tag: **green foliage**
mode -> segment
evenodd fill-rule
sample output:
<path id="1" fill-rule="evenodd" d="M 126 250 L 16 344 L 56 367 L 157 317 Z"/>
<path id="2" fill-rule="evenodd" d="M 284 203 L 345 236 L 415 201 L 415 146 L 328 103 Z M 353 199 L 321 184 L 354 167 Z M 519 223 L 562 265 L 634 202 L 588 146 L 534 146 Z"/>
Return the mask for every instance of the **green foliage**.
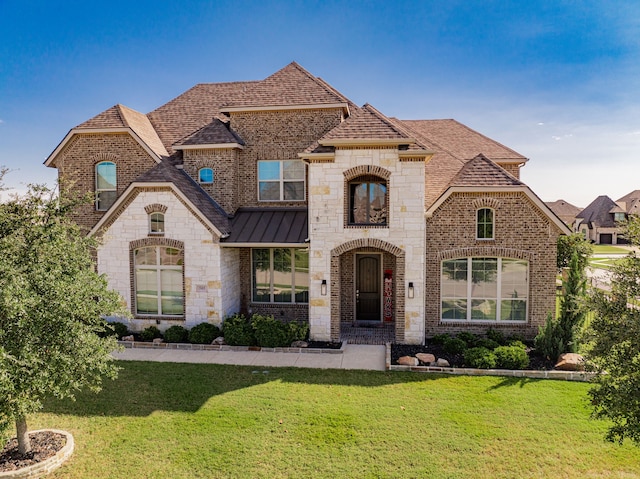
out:
<path id="1" fill-rule="evenodd" d="M 461 332 L 456 335 L 457 338 L 464 340 L 467 345 L 467 347 L 470 347 L 475 345 L 478 339 L 478 337 L 472 333 L 468 332 Z"/>
<path id="2" fill-rule="evenodd" d="M 457 338 L 449 337 L 444 340 L 443 347 L 444 351 L 450 354 L 459 354 L 464 352 L 468 347 L 467 343 L 463 339 Z"/>
<path id="3" fill-rule="evenodd" d="M 446 333 L 442 334 L 435 335 L 431 338 L 431 342 L 434 344 L 438 344 L 443 345 L 445 341 L 451 337 L 449 334 Z"/>
<path id="4" fill-rule="evenodd" d="M 499 345 L 503 345 L 506 344 L 506 340 L 504 335 L 502 331 L 496 330 L 492 328 L 489 328 L 486 334 L 487 338 L 494 341 Z"/>
<path id="5" fill-rule="evenodd" d="M 627 438 L 640 445 L 640 367 L 640 309 L 632 303 L 640 297 L 640 258 L 635 253 L 631 253 L 617 264 L 613 269 L 610 295 L 598 289 L 592 291 L 589 303 L 595 313 L 585 337 L 588 348 L 586 358 L 598 374 L 593 380 L 594 386 L 589 392 L 593 409 L 593 417 L 606 419 L 612 422 L 607 434 L 607 440 L 622 442 Z M 627 238 L 634 239 L 636 246 L 640 241 L 640 235 L 635 236 L 640 230 L 640 217 L 632 217 L 627 226 Z"/>
<path id="6" fill-rule="evenodd" d="M 583 264 L 575 249 L 572 254 L 567 272 L 566 279 L 563 279 L 563 295 L 560 302 L 560 312 L 558 322 L 558 330 L 563 347 L 563 352 L 577 352 L 577 335 L 585 319 L 586 277 Z"/>
<path id="7" fill-rule="evenodd" d="M 476 342 L 475 346 L 480 347 L 484 347 L 488 349 L 492 350 L 501 345 L 497 342 L 491 339 L 487 338 L 481 338 Z"/>
<path id="8" fill-rule="evenodd" d="M 262 347 L 268 347 L 272 348 L 277 347 L 285 347 L 290 345 L 290 328 L 287 324 L 277 320 L 272 316 L 254 315 L 251 320 L 257 344 Z"/>
<path id="9" fill-rule="evenodd" d="M 556 361 L 563 350 L 562 336 L 559 328 L 558 321 L 553 319 L 553 318 L 550 312 L 545 320 L 545 325 L 540 327 L 537 335 L 534 341 L 535 348 L 539 351 L 542 356 L 551 361 Z"/>
<path id="10" fill-rule="evenodd" d="M 179 325 L 173 325 L 167 329 L 164 333 L 164 338 L 166 342 L 171 343 L 186 343 L 190 332 L 185 328 Z"/>
<path id="11" fill-rule="evenodd" d="M 223 333 L 226 343 L 230 345 L 234 345 L 255 346 L 257 343 L 251 321 L 243 315 L 237 314 L 225 319 L 223 323 Z"/>
<path id="12" fill-rule="evenodd" d="M 141 340 L 146 341 L 151 341 L 154 339 L 158 338 L 162 338 L 162 334 L 159 329 L 155 326 L 150 326 L 146 328 L 140 333 Z"/>
<path id="13" fill-rule="evenodd" d="M 104 377 L 115 378 L 117 370 L 110 353 L 118 348 L 115 337 L 107 333 L 106 316 L 127 316 L 121 297 L 108 288 L 106 278 L 95 273 L 91 253 L 96 241 L 86 237 L 70 219 L 70 212 L 81 203 L 63 191 L 58 199 L 54 198 L 54 192 L 42 186 L 30 186 L 28 193 L 0 204 L 0 432 L 12 421 L 23 422 L 28 415 L 40 409 L 45 398 L 73 398 L 77 392 L 85 387 L 95 391 L 99 390 Z"/>
<path id="14" fill-rule="evenodd" d="M 466 367 L 485 369 L 491 369 L 496 367 L 496 355 L 490 350 L 484 347 L 474 347 L 464 351 L 464 362 Z"/>
<path id="15" fill-rule="evenodd" d="M 529 364 L 529 359 L 524 345 L 520 346 L 515 344 L 508 346 L 499 346 L 493 350 L 493 352 L 496 358 L 496 367 L 503 369 L 510 369 L 514 370 L 519 369 L 526 369 Z"/>
<path id="16" fill-rule="evenodd" d="M 557 268 L 560 270 L 566 267 L 569 267 L 572 257 L 576 255 L 578 259 L 578 266 L 583 272 L 587 265 L 589 258 L 592 255 L 593 247 L 579 232 L 568 236 L 563 235 L 558 238 L 557 247 Z"/>
<path id="17" fill-rule="evenodd" d="M 221 334 L 219 327 L 210 323 L 203 323 L 198 324 L 192 328 L 189 332 L 188 337 L 188 341 L 193 344 L 211 344 L 215 338 L 219 337 Z"/>
<path id="18" fill-rule="evenodd" d="M 297 341 L 304 341 L 308 339 L 309 332 L 310 328 L 308 322 L 301 323 L 293 322 L 289 322 L 288 325 L 290 332 L 290 343 Z"/>
<path id="19" fill-rule="evenodd" d="M 124 336 L 128 335 L 128 329 L 127 325 L 121 322 L 108 322 L 106 330 L 107 334 L 111 334 L 115 335 L 117 339 L 121 339 Z"/>

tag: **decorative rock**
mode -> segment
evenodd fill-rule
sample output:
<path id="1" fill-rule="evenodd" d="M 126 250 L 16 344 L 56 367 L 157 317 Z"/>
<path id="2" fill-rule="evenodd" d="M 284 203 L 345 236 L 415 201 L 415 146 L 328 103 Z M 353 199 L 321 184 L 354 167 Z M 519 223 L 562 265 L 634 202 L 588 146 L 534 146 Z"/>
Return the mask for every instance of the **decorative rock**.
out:
<path id="1" fill-rule="evenodd" d="M 219 336 L 213 340 L 211 344 L 216 345 L 222 345 L 226 344 L 224 338 L 225 337 Z"/>
<path id="2" fill-rule="evenodd" d="M 299 341 L 294 341 L 291 345 L 292 348 L 306 348 L 308 347 L 308 343 L 304 341 L 298 340 Z"/>
<path id="3" fill-rule="evenodd" d="M 438 358 L 436 362 L 436 366 L 441 367 L 450 367 L 450 363 L 445 359 L 441 358 Z"/>
<path id="4" fill-rule="evenodd" d="M 398 364 L 401 365 L 414 366 L 418 366 L 419 362 L 417 358 L 412 356 L 403 356 L 398 359 Z"/>
<path id="5" fill-rule="evenodd" d="M 427 353 L 418 353 L 417 355 L 416 353 L 416 358 L 421 362 L 425 364 L 430 365 L 436 362 L 436 358 L 433 354 Z"/>
<path id="6" fill-rule="evenodd" d="M 560 355 L 557 363 L 554 368 L 559 370 L 568 371 L 584 371 L 584 358 L 580 355 L 576 353 L 565 353 Z"/>
<path id="7" fill-rule="evenodd" d="M 133 335 L 128 335 L 130 336 L 124 336 L 120 339 L 123 341 L 134 341 L 135 339 Z"/>
<path id="8" fill-rule="evenodd" d="M 154 344 L 160 344 L 164 342 L 162 338 L 154 338 L 153 341 Z"/>

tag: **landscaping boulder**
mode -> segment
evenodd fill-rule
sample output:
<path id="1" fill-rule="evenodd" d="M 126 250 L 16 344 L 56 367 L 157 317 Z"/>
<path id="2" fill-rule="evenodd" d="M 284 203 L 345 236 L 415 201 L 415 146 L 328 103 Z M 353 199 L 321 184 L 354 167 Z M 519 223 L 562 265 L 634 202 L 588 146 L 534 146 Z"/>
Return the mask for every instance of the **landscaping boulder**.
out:
<path id="1" fill-rule="evenodd" d="M 134 341 L 135 339 L 133 335 L 128 335 L 130 336 L 124 336 L 120 339 L 123 341 Z"/>
<path id="2" fill-rule="evenodd" d="M 213 340 L 211 344 L 216 345 L 222 345 L 226 344 L 223 336 L 218 336 Z"/>
<path id="3" fill-rule="evenodd" d="M 445 359 L 441 358 L 438 358 L 436 362 L 436 366 L 441 367 L 450 367 L 450 363 Z"/>
<path id="4" fill-rule="evenodd" d="M 296 341 L 294 341 L 291 345 L 292 348 L 306 348 L 308 347 L 308 343 L 304 341 L 300 340 Z"/>
<path id="5" fill-rule="evenodd" d="M 154 344 L 160 344 L 164 342 L 162 338 L 154 338 L 153 341 Z"/>
<path id="6" fill-rule="evenodd" d="M 576 353 L 565 353 L 560 355 L 557 363 L 554 368 L 558 370 L 569 371 L 584 371 L 584 357 Z"/>
<path id="7" fill-rule="evenodd" d="M 427 353 L 418 353 L 417 355 L 416 353 L 416 358 L 421 362 L 427 365 L 430 365 L 436 362 L 436 358 L 433 354 Z"/>
<path id="8" fill-rule="evenodd" d="M 414 366 L 418 366 L 419 362 L 417 358 L 412 356 L 403 356 L 398 359 L 398 364 L 401 365 Z"/>

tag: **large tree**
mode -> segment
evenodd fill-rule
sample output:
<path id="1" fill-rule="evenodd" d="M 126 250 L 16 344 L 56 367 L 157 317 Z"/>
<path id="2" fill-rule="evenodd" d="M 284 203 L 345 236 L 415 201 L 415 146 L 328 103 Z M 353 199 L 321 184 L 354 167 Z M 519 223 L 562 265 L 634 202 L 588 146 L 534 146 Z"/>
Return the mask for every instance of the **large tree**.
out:
<path id="1" fill-rule="evenodd" d="M 595 290 L 591 293 L 590 303 L 595 312 L 587 337 L 590 348 L 586 358 L 594 365 L 597 374 L 594 379 L 594 385 L 589 393 L 594 410 L 593 417 L 609 419 L 614 424 L 608 429 L 607 440 L 622 442 L 626 437 L 640 445 L 640 258 L 637 253 L 631 252 L 613 268 L 610 292 Z M 626 237 L 636 246 L 640 245 L 640 217 L 631 217 L 626 226 Z"/>
<path id="2" fill-rule="evenodd" d="M 51 190 L 42 186 L 30 186 L 28 193 L 0 204 L 0 433 L 15 421 L 20 452 L 25 455 L 30 449 L 26 417 L 42 407 L 42 401 L 49 397 L 71 397 L 82 388 L 99 389 L 103 377 L 115 377 L 117 369 L 110 355 L 117 346 L 114 336 L 104 334 L 107 327 L 103 317 L 114 314 L 124 314 L 121 297 L 107 287 L 106 279 L 94 271 L 92 256 L 94 245 L 68 217 L 78 202 L 63 195 L 56 199 Z M 3 174 L 0 170 L 0 187 Z"/>

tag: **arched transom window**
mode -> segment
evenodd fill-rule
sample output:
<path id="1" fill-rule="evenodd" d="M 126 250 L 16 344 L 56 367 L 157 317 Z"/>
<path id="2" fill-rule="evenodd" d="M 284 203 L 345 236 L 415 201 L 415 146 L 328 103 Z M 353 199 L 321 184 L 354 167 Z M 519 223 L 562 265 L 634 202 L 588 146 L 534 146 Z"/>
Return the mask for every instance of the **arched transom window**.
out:
<path id="1" fill-rule="evenodd" d="M 388 205 L 387 184 L 387 180 L 371 175 L 356 178 L 350 181 L 348 185 L 349 201 L 349 216 L 348 220 L 350 225 L 386 225 L 388 221 Z"/>

